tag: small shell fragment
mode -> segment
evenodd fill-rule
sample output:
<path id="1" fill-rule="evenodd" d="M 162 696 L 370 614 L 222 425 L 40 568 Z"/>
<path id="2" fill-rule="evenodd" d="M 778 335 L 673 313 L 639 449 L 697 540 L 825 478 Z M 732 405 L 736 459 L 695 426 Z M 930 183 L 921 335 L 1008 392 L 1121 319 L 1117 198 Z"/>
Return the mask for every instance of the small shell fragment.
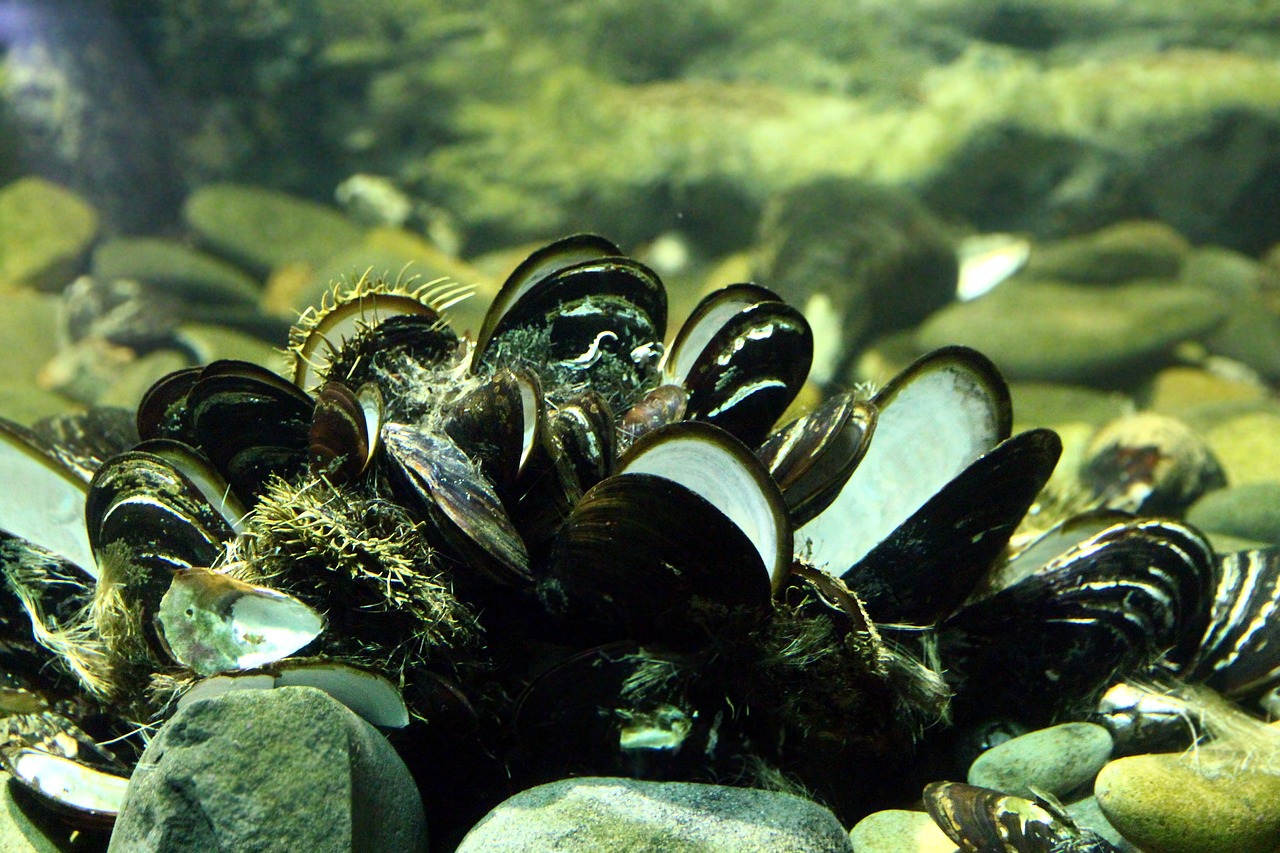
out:
<path id="1" fill-rule="evenodd" d="M 157 618 L 166 644 L 175 658 L 198 674 L 206 676 L 228 671 L 255 668 L 282 659 L 308 644 L 322 632 L 325 622 L 322 616 L 304 603 L 284 593 L 238 581 L 224 574 L 201 568 L 175 572 L 168 592 L 163 596 Z"/>

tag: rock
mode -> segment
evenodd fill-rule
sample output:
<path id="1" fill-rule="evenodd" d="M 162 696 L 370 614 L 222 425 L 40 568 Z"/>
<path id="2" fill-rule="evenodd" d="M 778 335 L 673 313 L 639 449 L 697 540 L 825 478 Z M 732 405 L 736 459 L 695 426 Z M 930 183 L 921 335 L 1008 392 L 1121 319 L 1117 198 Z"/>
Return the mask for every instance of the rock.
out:
<path id="1" fill-rule="evenodd" d="M 1211 492 L 1196 502 L 1187 513 L 1187 521 L 1204 530 L 1250 540 L 1280 544 L 1280 481 L 1267 481 L 1246 484 Z"/>
<path id="2" fill-rule="evenodd" d="M 1125 838 L 1147 853 L 1204 853 L 1208 851 L 1231 851 L 1235 853 L 1272 853 L 1280 847 L 1280 777 L 1245 769 L 1209 777 L 1196 769 L 1195 757 L 1178 753 L 1131 756 L 1112 761 L 1099 773 L 1094 792 L 1105 816 Z"/>
<path id="3" fill-rule="evenodd" d="M 792 188 L 769 202 L 759 231 L 760 253 L 755 277 L 805 313 L 813 326 L 826 334 L 816 334 L 812 378 L 822 384 L 841 374 L 844 363 L 873 331 L 882 334 L 913 326 L 954 298 L 959 266 L 954 246 L 945 236 L 940 222 L 910 194 L 847 179 L 826 179 Z"/>
<path id="4" fill-rule="evenodd" d="M 160 238 L 115 238 L 103 242 L 93 251 L 92 272 L 97 277 L 135 279 L 187 301 L 225 305 L 231 303 L 256 304 L 261 294 L 261 287 L 248 275 L 234 266 L 176 241 Z"/>
<path id="5" fill-rule="evenodd" d="M 27 425 L 34 421 L 44 417 L 65 413 L 76 407 L 72 400 L 51 391 L 23 382 L 11 382 L 0 380 L 0 416 Z"/>
<path id="6" fill-rule="evenodd" d="M 409 772 L 382 734 L 326 694 L 312 688 L 286 687 L 273 690 L 233 691 L 209 700 L 197 701 L 178 711 L 150 742 L 132 777 L 111 840 L 111 852 L 291 849 L 322 853 L 333 851 L 426 851 L 427 838 L 422 803 Z"/>
<path id="7" fill-rule="evenodd" d="M 1205 439 L 1225 470 L 1228 483 L 1235 487 L 1250 483 L 1280 481 L 1280 446 L 1277 446 L 1276 436 L 1280 434 L 1280 411 L 1263 409 L 1256 411 L 1248 411 L 1226 418 L 1204 430 Z"/>
<path id="8" fill-rule="evenodd" d="M 60 301 L 58 297 L 24 290 L 8 292 L 0 290 L 0 301 L 3 305 L 0 315 L 0 336 L 4 341 L 0 362 L 4 364 L 4 379 L 9 382 L 33 383 L 46 364 L 57 354 L 59 335 L 57 319 Z"/>
<path id="9" fill-rule="evenodd" d="M 1015 433 L 1032 427 L 1052 427 L 1069 423 L 1082 423 L 1094 426 L 1100 426 L 1133 410 L 1134 403 L 1121 393 L 1071 385 L 1040 382 L 1013 382 L 1010 387 L 1015 417 Z"/>
<path id="10" fill-rule="evenodd" d="M 854 853 L 957 853 L 958 847 L 942 831 L 928 814 L 921 812 L 894 809 L 875 812 L 865 817 L 854 826 L 850 833 Z"/>
<path id="11" fill-rule="evenodd" d="M 1184 260 L 1190 250 L 1188 241 L 1166 224 L 1152 221 L 1134 220 L 1119 223 L 1087 235 L 1036 245 L 1023 273 L 1024 277 L 1080 283 L 1107 284 L 1142 279 L 1172 279 L 1178 277 Z"/>
<path id="12" fill-rule="evenodd" d="M 1280 309 L 1273 295 L 1260 294 L 1234 298 L 1231 302 L 1226 321 L 1205 340 L 1205 345 L 1212 353 L 1241 362 L 1272 382 L 1280 380 Z"/>
<path id="13" fill-rule="evenodd" d="M 234 359 L 248 361 L 275 370 L 283 367 L 286 361 L 280 353 L 287 342 L 287 333 L 277 338 L 278 343 L 274 346 L 257 337 L 248 335 L 219 325 L 188 323 L 180 327 L 178 336 L 196 355 L 201 363 L 222 359 Z"/>
<path id="14" fill-rule="evenodd" d="M 24 178 L 0 188 L 0 286 L 22 284 L 47 289 L 56 289 L 68 283 L 80 269 L 98 230 L 98 218 L 95 210 L 79 197 L 59 185 L 37 178 Z"/>
<path id="15" fill-rule="evenodd" d="M 1227 315 L 1222 299 L 1211 292 L 1170 282 L 1135 282 L 1102 289 L 1052 282 L 1014 281 L 970 302 L 953 304 L 932 315 L 918 330 L 917 342 L 925 350 L 956 343 L 978 348 L 994 361 L 1009 379 L 1094 384 L 1134 370 L 1149 370 L 1157 367 L 1171 348 L 1181 341 L 1201 338 L 1212 332 Z"/>
<path id="16" fill-rule="evenodd" d="M 1265 399 L 1269 393 L 1268 389 L 1262 384 L 1244 379 L 1227 378 L 1200 368 L 1180 366 L 1170 366 L 1157 373 L 1147 388 L 1145 396 L 1147 409 L 1179 418 L 1203 406 L 1227 402 L 1250 402 Z"/>
<path id="17" fill-rule="evenodd" d="M 1129 844 L 1106 818 L 1099 805 L 1095 796 L 1090 796 L 1066 805 L 1067 812 L 1080 828 L 1090 830 L 1100 835 L 1115 847 L 1121 853 L 1140 853 L 1133 845 Z"/>
<path id="18" fill-rule="evenodd" d="M 147 354 L 124 365 L 115 373 L 113 379 L 94 401 L 97 405 L 122 407 L 132 410 L 136 409 L 142 398 L 154 383 L 171 372 L 190 366 L 191 362 L 184 354 L 172 349 L 162 349 Z"/>
<path id="19" fill-rule="evenodd" d="M 1217 246 L 1202 246 L 1193 250 L 1186 256 L 1179 277 L 1182 282 L 1210 288 L 1229 297 L 1249 296 L 1257 293 L 1264 288 L 1273 288 L 1280 283 L 1280 272 L 1242 253 Z"/>
<path id="20" fill-rule="evenodd" d="M 252 186 L 225 183 L 205 186 L 193 192 L 184 205 L 184 217 L 187 224 L 210 250 L 241 264 L 255 273 L 264 275 L 272 269 L 292 262 L 303 261 L 318 267 L 335 254 L 361 242 L 364 230 L 334 209 L 286 194 Z"/>
<path id="21" fill-rule="evenodd" d="M 1104 727 L 1090 723 L 1065 723 L 1025 734 L 1000 744 L 978 756 L 968 770 L 968 783 L 1031 799 L 1035 796 L 1031 786 L 1048 791 L 1064 801 L 1088 785 L 1110 758 L 1113 744 L 1110 732 Z"/>
<path id="22" fill-rule="evenodd" d="M 502 853 L 532 850 L 554 853 L 605 850 L 627 853 L 656 850 L 745 853 L 785 850 L 793 853 L 851 851 L 849 836 L 832 813 L 818 804 L 792 795 L 749 789 L 691 783 L 663 783 L 616 778 L 588 777 L 549 783 L 523 791 L 498 805 L 469 832 L 457 849 L 459 853 Z"/>

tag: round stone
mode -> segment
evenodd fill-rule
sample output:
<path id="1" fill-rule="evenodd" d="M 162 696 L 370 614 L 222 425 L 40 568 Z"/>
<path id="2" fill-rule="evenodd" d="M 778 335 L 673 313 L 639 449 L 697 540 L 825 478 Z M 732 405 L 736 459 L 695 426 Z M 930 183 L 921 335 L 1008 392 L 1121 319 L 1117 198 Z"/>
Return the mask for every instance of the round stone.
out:
<path id="1" fill-rule="evenodd" d="M 956 853 L 957 847 L 925 812 L 892 809 L 875 812 L 862 819 L 850 832 L 854 853 Z"/>
<path id="2" fill-rule="evenodd" d="M 1060 799 L 1068 800 L 1073 793 L 1086 787 L 1110 758 L 1113 744 L 1111 735 L 1106 728 L 1092 723 L 1066 723 L 1028 733 L 1003 743 L 981 754 L 970 767 L 968 773 L 968 783 L 1031 799 L 1035 797 L 1032 787 L 1050 792 Z"/>
<path id="3" fill-rule="evenodd" d="M 1194 754 L 1171 753 L 1125 757 L 1109 763 L 1097 777 L 1095 788 L 1097 800 L 1108 820 L 1123 836 L 1147 853 L 1204 853 L 1208 851 L 1230 851 L 1234 853 L 1272 853 L 1280 848 L 1280 776 L 1242 769 L 1211 776 L 1197 769 Z"/>

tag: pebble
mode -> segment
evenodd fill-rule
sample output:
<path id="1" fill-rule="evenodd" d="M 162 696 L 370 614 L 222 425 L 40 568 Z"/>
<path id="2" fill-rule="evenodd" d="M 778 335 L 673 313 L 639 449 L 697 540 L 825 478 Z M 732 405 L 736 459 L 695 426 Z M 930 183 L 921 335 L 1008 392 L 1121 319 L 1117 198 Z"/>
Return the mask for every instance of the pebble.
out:
<path id="1" fill-rule="evenodd" d="M 426 851 L 427 836 L 422 802 L 409 771 L 381 733 L 328 695 L 312 688 L 285 687 L 272 690 L 237 690 L 181 708 L 150 742 L 131 778 L 109 848 L 114 853 L 198 853 L 215 850 L 302 850 L 314 853 L 349 851 Z"/>
<path id="2" fill-rule="evenodd" d="M 1097 284 L 1109 284 L 1145 278 L 1172 278 L 1177 276 L 1190 249 L 1188 241 L 1169 225 L 1155 221 L 1132 220 L 1119 223 L 1089 234 L 1038 245 L 1034 248 L 1024 274 L 1028 277 Z"/>
<path id="3" fill-rule="evenodd" d="M 3 350 L 4 378 L 7 382 L 33 383 L 44 367 L 58 352 L 58 335 L 59 297 L 26 290 L 7 292 L 0 290 L 0 297 L 3 301 L 3 311 L 0 315 L 0 326 L 3 330 L 5 345 Z"/>
<path id="4" fill-rule="evenodd" d="M 1269 392 L 1262 384 L 1242 379 L 1224 377 L 1200 368 L 1181 366 L 1172 366 L 1159 371 L 1147 386 L 1146 408 L 1160 413 L 1181 417 L 1206 405 L 1235 402 L 1250 402 L 1265 399 Z"/>
<path id="5" fill-rule="evenodd" d="M 78 196 L 54 183 L 32 177 L 20 179 L 0 188 L 0 286 L 19 284 L 50 290 L 59 288 L 69 282 L 81 268 L 98 231 L 98 216 L 94 209 Z"/>
<path id="6" fill-rule="evenodd" d="M 1095 385 L 1137 368 L 1150 369 L 1177 343 L 1209 335 L 1227 315 L 1224 300 L 1208 290 L 1167 282 L 1144 281 L 1100 288 L 1045 281 L 1012 281 L 971 302 L 952 304 L 933 315 L 918 328 L 917 342 L 925 350 L 956 343 L 976 347 L 993 360 L 1009 380 L 1064 382 Z"/>
<path id="7" fill-rule="evenodd" d="M 1052 427 L 1068 423 L 1083 423 L 1098 427 L 1130 412 L 1135 407 L 1131 400 L 1121 393 L 1094 389 L 1082 386 L 1043 382 L 1015 382 L 1010 385 L 1015 421 L 1014 433 L 1034 427 Z"/>
<path id="8" fill-rule="evenodd" d="M 1110 758 L 1113 745 L 1111 734 L 1106 728 L 1092 723 L 1066 723 L 1027 733 L 1000 744 L 978 756 L 968 770 L 968 784 L 999 790 L 1008 794 L 1034 799 L 1033 787 L 1048 791 L 1064 801 L 1088 785 Z"/>
<path id="9" fill-rule="evenodd" d="M 1250 540 L 1280 544 L 1280 481 L 1267 481 L 1241 485 L 1211 492 L 1200 499 L 1188 510 L 1187 521 L 1204 530 Z"/>
<path id="10" fill-rule="evenodd" d="M 1248 411 L 1226 418 L 1203 431 L 1204 438 L 1225 470 L 1228 484 L 1235 486 L 1251 483 L 1280 481 L 1280 444 L 1275 440 L 1280 434 L 1280 412 L 1268 407 L 1255 411 Z"/>
<path id="11" fill-rule="evenodd" d="M 128 278 L 159 287 L 166 292 L 190 302 L 226 304 L 256 304 L 261 294 L 261 289 L 254 279 L 233 265 L 175 241 L 161 238 L 114 238 L 103 242 L 92 253 L 92 273 L 99 278 Z"/>
<path id="12" fill-rule="evenodd" d="M 1194 754 L 1170 753 L 1124 757 L 1108 764 L 1098 776 L 1094 792 L 1105 816 L 1125 838 L 1147 853 L 1204 853 L 1218 851 L 1237 853 L 1273 853 L 1280 848 L 1280 777 L 1249 770 L 1209 777 L 1196 769 Z"/>
<path id="13" fill-rule="evenodd" d="M 958 847 L 937 825 L 927 813 L 915 811 L 892 809 L 872 813 L 857 823 L 850 832 L 854 853 L 957 853 Z"/>
<path id="14" fill-rule="evenodd" d="M 549 783 L 520 792 L 497 806 L 468 833 L 457 849 L 457 853 L 512 853 L 535 850 L 545 853 L 582 853 L 607 850 L 613 853 L 640 853 L 644 851 L 698 851 L 702 853 L 849 853 L 853 848 L 848 834 L 830 810 L 794 795 L 759 790 L 694 783 L 667 783 L 603 777 L 585 777 Z"/>
<path id="15" fill-rule="evenodd" d="M 276 267 L 301 260 L 318 267 L 340 250 L 360 242 L 364 230 L 335 209 L 283 193 L 245 185 L 224 183 L 205 186 L 193 192 L 184 205 L 184 220 L 210 250 L 244 266 L 252 273 L 264 275 Z"/>

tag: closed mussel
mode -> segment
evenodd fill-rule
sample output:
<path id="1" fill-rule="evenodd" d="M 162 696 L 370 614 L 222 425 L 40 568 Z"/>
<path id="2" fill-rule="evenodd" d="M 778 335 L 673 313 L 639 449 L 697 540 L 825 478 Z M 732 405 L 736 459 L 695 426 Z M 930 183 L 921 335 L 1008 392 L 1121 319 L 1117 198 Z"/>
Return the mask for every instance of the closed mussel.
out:
<path id="1" fill-rule="evenodd" d="M 926 786 L 923 796 L 925 808 L 938 826 L 965 853 L 1116 853 L 1116 848 L 1102 837 L 1089 830 L 1079 828 L 1060 805 L 1047 797 L 1034 801 L 963 783 L 935 782 Z"/>

